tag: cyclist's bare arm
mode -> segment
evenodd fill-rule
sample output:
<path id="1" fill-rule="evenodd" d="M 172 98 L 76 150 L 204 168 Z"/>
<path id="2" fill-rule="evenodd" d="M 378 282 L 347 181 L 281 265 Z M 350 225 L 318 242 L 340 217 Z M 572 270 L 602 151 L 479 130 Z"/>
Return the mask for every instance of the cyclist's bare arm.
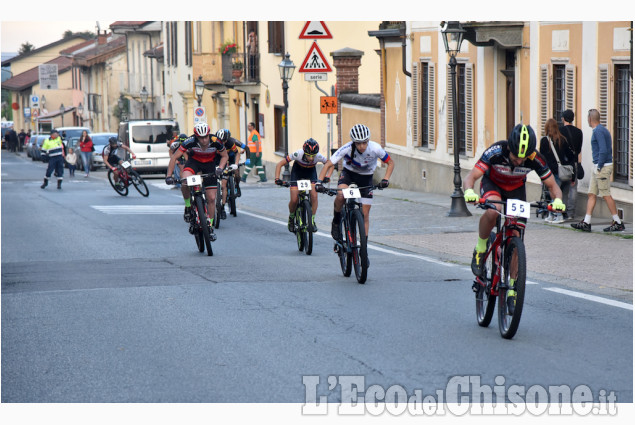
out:
<path id="1" fill-rule="evenodd" d="M 185 154 L 184 152 L 181 152 L 178 148 L 170 157 L 168 168 L 166 174 L 168 176 L 172 176 L 176 162 L 179 158 Z"/>
<path id="2" fill-rule="evenodd" d="M 543 181 L 545 185 L 548 189 L 552 199 L 556 199 L 557 198 L 562 199 L 562 194 L 561 190 L 556 181 L 554 175 L 553 177 L 553 173 L 550 177 Z"/>
<path id="3" fill-rule="evenodd" d="M 221 159 L 219 165 L 220 169 L 224 169 L 227 163 L 228 159 L 228 154 L 226 149 L 225 149 L 220 152 Z"/>
<path id="4" fill-rule="evenodd" d="M 475 182 L 484 175 L 484 172 L 480 169 L 476 167 L 474 167 L 468 174 L 465 178 L 463 182 L 463 189 L 465 190 L 469 189 L 473 189 L 474 187 Z"/>
<path id="5" fill-rule="evenodd" d="M 394 162 L 391 157 L 391 159 L 387 162 L 387 168 L 384 177 L 385 180 L 389 180 L 394 169 Z"/>
<path id="6" fill-rule="evenodd" d="M 323 181 L 326 176 L 330 178 L 334 165 L 329 158 L 324 165 L 320 174 L 319 179 L 319 180 Z"/>
<path id="7" fill-rule="evenodd" d="M 288 163 L 286 159 L 287 158 L 285 158 L 281 160 L 276 164 L 275 175 L 274 173 L 275 179 L 279 179 L 282 166 L 283 166 Z"/>

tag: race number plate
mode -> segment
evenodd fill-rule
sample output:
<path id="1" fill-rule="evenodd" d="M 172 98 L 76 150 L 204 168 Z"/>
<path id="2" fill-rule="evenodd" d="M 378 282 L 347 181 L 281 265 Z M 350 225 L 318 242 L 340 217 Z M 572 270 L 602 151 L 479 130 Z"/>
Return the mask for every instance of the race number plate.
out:
<path id="1" fill-rule="evenodd" d="M 127 169 L 128 168 L 129 168 L 131 164 L 129 163 L 131 162 L 125 161 L 123 162 L 122 163 L 122 167 Z"/>
<path id="2" fill-rule="evenodd" d="M 310 180 L 298 180 L 297 183 L 298 190 L 303 190 L 309 192 L 311 189 L 311 184 Z"/>
<path id="3" fill-rule="evenodd" d="M 193 175 L 187 177 L 187 185 L 190 186 L 197 186 L 202 184 L 202 179 L 200 175 Z"/>
<path id="4" fill-rule="evenodd" d="M 530 218 L 530 203 L 526 202 L 516 199 L 508 199 L 506 207 L 506 214 L 510 216 L 514 216 L 526 218 Z"/>
<path id="5" fill-rule="evenodd" d="M 342 193 L 344 197 L 344 198 L 348 199 L 355 198 L 361 198 L 361 194 L 359 189 L 357 188 L 353 188 L 349 187 L 349 188 L 342 189 Z"/>

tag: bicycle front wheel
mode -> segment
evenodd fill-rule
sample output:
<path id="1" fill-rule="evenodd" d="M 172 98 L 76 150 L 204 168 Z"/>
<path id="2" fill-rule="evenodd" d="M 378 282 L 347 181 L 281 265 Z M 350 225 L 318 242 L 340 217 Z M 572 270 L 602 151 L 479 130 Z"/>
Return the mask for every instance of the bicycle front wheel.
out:
<path id="1" fill-rule="evenodd" d="M 122 196 L 127 196 L 128 192 L 128 187 L 124 184 L 115 182 L 115 179 L 113 171 L 109 169 L 108 172 L 108 179 L 111 185 L 116 192 Z"/>
<path id="2" fill-rule="evenodd" d="M 301 218 L 303 222 L 301 229 L 304 234 L 305 244 L 304 248 L 306 255 L 311 255 L 313 246 L 312 218 L 312 210 L 310 202 L 307 200 L 302 201 L 302 214 Z"/>
<path id="3" fill-rule="evenodd" d="M 496 252 L 491 252 L 489 256 L 485 259 L 484 267 L 485 267 L 483 280 L 486 286 L 481 285 L 480 284 L 476 292 L 476 315 L 479 326 L 488 327 L 492 319 L 495 306 L 495 296 L 491 294 L 491 287 L 496 271 Z M 487 243 L 487 252 L 493 243 L 496 237 L 496 233 L 492 231 Z"/>
<path id="4" fill-rule="evenodd" d="M 145 182 L 141 177 L 137 171 L 133 170 L 132 169 L 129 173 L 133 184 L 136 189 L 141 195 L 145 197 L 149 196 L 149 190 Z"/>
<path id="5" fill-rule="evenodd" d="M 343 274 L 345 277 L 349 277 L 351 275 L 352 267 L 352 253 L 350 249 L 350 244 L 348 241 L 348 233 L 346 224 L 344 216 L 345 212 L 343 211 L 339 226 L 340 226 L 340 241 L 341 245 L 338 254 L 340 259 L 340 263 Z"/>
<path id="6" fill-rule="evenodd" d="M 520 322 L 524 301 L 526 277 L 526 257 L 524 244 L 521 238 L 517 237 L 513 237 L 508 240 L 507 245 L 504 250 L 504 255 L 502 275 L 502 281 L 498 291 L 498 305 L 499 329 L 502 337 L 506 339 L 512 339 L 517 331 Z"/>
<path id="7" fill-rule="evenodd" d="M 305 233 L 303 229 L 303 223 L 302 223 L 304 215 L 304 207 L 301 202 L 297 207 L 295 213 L 294 224 L 297 243 L 298 249 L 301 253 L 303 251 L 306 243 L 306 238 Z"/>
<path id="8" fill-rule="evenodd" d="M 365 283 L 367 276 L 368 263 L 367 250 L 367 240 L 365 230 L 363 213 L 358 209 L 352 211 L 350 223 L 351 225 L 349 238 L 349 242 L 352 249 L 352 256 L 353 264 L 357 281 L 361 284 Z"/>
<path id="9" fill-rule="evenodd" d="M 211 243 L 207 214 L 205 210 L 205 203 L 202 196 L 196 196 L 196 208 L 197 210 L 199 230 L 202 234 L 205 246 L 207 250 L 208 256 L 212 256 L 213 254 Z"/>
<path id="10" fill-rule="evenodd" d="M 221 209 L 223 208 L 222 203 L 222 185 L 220 179 L 217 183 L 217 190 L 215 204 L 216 208 L 214 222 L 214 229 L 218 229 L 220 225 Z"/>

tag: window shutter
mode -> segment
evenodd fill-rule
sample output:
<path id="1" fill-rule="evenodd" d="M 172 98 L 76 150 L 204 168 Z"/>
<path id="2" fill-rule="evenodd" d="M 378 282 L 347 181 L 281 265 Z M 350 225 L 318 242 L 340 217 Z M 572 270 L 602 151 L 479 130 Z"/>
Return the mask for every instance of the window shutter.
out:
<path id="1" fill-rule="evenodd" d="M 634 120 L 633 111 L 633 97 L 632 94 L 629 98 L 630 106 L 630 111 L 629 122 L 630 126 L 629 133 L 629 184 L 633 186 L 633 118 Z M 630 81 L 631 91 L 631 95 L 632 93 L 633 83 L 633 79 L 631 77 Z"/>
<path id="2" fill-rule="evenodd" d="M 549 110 L 549 98 L 548 94 L 549 92 L 548 88 L 549 84 L 549 65 L 542 64 L 540 71 L 540 128 L 537 132 L 538 134 L 543 135 L 544 130 L 546 122 L 548 118 Z"/>
<path id="3" fill-rule="evenodd" d="M 599 67 L 599 84 L 598 82 L 599 94 L 598 98 L 599 100 L 598 105 L 598 109 L 600 113 L 600 122 L 603 126 L 607 127 L 608 122 L 609 102 L 609 92 L 608 88 L 609 80 L 609 69 L 607 64 L 601 64 Z"/>
<path id="4" fill-rule="evenodd" d="M 573 111 L 577 111 L 576 104 L 576 66 L 571 64 L 567 64 L 565 70 L 566 79 L 565 86 L 565 101 L 566 109 L 570 109 Z"/>
<path id="5" fill-rule="evenodd" d="M 454 133 L 453 120 L 454 122 L 453 112 L 454 110 L 452 86 L 451 70 L 449 65 L 447 65 L 446 82 L 446 89 L 447 106 L 446 110 L 447 124 L 447 146 L 448 152 L 453 150 Z"/>
<path id="6" fill-rule="evenodd" d="M 435 85 L 435 63 L 428 63 L 428 133 L 428 146 L 431 150 L 435 148 L 436 118 Z"/>
<path id="7" fill-rule="evenodd" d="M 465 66 L 465 116 L 466 118 L 465 123 L 466 127 L 465 131 L 466 143 L 466 155 L 470 157 L 474 156 L 473 129 L 473 64 L 468 62 Z"/>
<path id="8" fill-rule="evenodd" d="M 412 132 L 412 137 L 413 147 L 417 147 L 421 145 L 419 137 L 419 112 L 420 110 L 419 101 L 420 96 L 419 95 L 419 63 L 415 61 L 412 65 L 412 76 L 411 80 L 412 86 L 412 122 L 411 126 Z"/>

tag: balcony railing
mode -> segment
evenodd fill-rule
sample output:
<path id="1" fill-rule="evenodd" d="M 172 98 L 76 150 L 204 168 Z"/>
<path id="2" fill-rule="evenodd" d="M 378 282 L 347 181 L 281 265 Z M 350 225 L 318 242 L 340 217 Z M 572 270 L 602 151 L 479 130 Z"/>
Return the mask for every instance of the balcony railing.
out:
<path id="1" fill-rule="evenodd" d="M 259 55 L 250 55 L 243 52 L 239 52 L 229 55 L 222 55 L 222 76 L 223 82 L 241 83 L 248 82 L 260 82 L 259 71 Z"/>

